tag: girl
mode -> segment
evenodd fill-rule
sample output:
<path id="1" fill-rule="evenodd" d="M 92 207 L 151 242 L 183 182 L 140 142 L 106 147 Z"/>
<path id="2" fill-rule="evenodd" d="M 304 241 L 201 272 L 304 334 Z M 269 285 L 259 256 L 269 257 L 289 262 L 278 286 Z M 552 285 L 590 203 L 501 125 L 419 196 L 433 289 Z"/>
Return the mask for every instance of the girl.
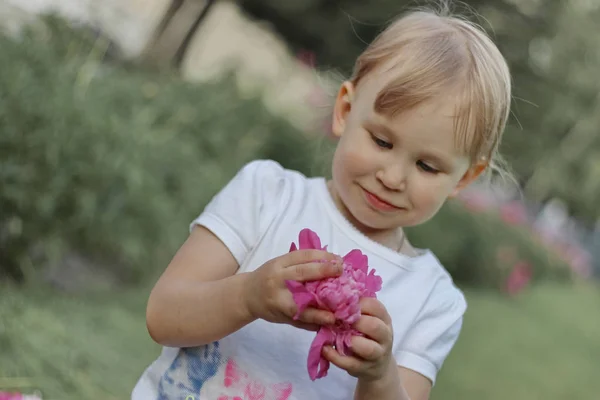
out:
<path id="1" fill-rule="evenodd" d="M 308 178 L 267 159 L 248 163 L 212 200 L 190 227 L 191 233 L 153 289 L 147 305 L 147 325 L 151 337 L 165 348 L 159 358 L 146 370 L 133 391 L 133 400 L 268 400 L 363 399 L 427 400 L 440 368 L 459 336 L 466 300 L 431 251 L 413 248 L 401 228 L 423 223 L 435 215 L 445 201 L 495 165 L 498 147 L 509 113 L 511 93 L 508 65 L 490 39 L 472 23 L 441 13 L 422 11 L 409 13 L 389 26 L 358 58 L 352 78 L 341 85 L 334 106 L 332 132 L 339 138 L 332 165 L 332 179 Z M 332 313 L 308 308 L 298 320 L 291 319 L 297 311 L 285 280 L 309 281 L 339 275 L 339 257 L 356 247 L 364 252 L 384 282 L 378 298 L 361 301 L 362 316 L 354 327 L 365 335 L 352 338 L 352 355 L 342 356 L 335 349 L 325 348 L 322 355 L 334 365 L 326 377 L 311 382 L 306 369 L 306 357 L 317 327 L 334 322 Z M 304 227 L 316 232 L 331 253 L 314 250 L 287 251 Z M 313 262 L 324 258 L 331 263 Z"/>

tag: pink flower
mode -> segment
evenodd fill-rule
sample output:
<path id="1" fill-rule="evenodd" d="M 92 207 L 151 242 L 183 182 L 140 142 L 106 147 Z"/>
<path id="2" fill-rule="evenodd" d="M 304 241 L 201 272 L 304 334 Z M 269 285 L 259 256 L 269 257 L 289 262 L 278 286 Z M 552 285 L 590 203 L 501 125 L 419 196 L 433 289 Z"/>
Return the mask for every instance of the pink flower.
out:
<path id="1" fill-rule="evenodd" d="M 528 285 L 532 278 L 533 273 L 530 265 L 526 261 L 521 261 L 516 264 L 513 268 L 505 284 L 505 291 L 510 295 L 515 295 L 522 290 Z"/>
<path id="2" fill-rule="evenodd" d="M 526 224 L 528 220 L 527 212 L 523 204 L 514 201 L 503 205 L 500 208 L 500 216 L 502 220 L 506 223 L 510 225 L 519 225 Z"/>
<path id="3" fill-rule="evenodd" d="M 316 63 L 316 54 L 313 52 L 309 50 L 302 50 L 297 53 L 297 57 L 300 62 L 308 67 L 313 68 L 315 67 Z"/>
<path id="4" fill-rule="evenodd" d="M 321 356 L 322 348 L 327 345 L 334 345 L 339 353 L 343 355 L 349 355 L 352 335 L 362 335 L 351 326 L 360 318 L 361 313 L 359 301 L 362 297 L 376 297 L 376 293 L 381 289 L 382 283 L 381 277 L 377 276 L 373 268 L 369 273 L 368 258 L 360 250 L 354 249 L 343 257 L 343 274 L 338 277 L 308 282 L 286 281 L 286 285 L 291 292 L 298 309 L 295 319 L 308 307 L 313 307 L 328 310 L 334 313 L 336 320 L 335 325 L 321 327 L 311 345 L 307 361 L 309 376 L 313 380 L 326 376 L 330 362 Z M 299 235 L 299 249 L 315 249 L 326 250 L 327 246 L 321 247 L 320 239 L 316 233 L 308 229 L 303 229 Z M 298 249 L 293 242 L 289 251 L 294 251 Z"/>
<path id="5" fill-rule="evenodd" d="M 491 208 L 493 205 L 489 198 L 483 193 L 473 191 L 462 193 L 459 197 L 466 209 L 472 212 L 477 213 L 483 212 Z"/>
<path id="6" fill-rule="evenodd" d="M 22 394 L 18 393 L 2 392 L 0 392 L 0 400 L 22 400 L 23 398 Z"/>

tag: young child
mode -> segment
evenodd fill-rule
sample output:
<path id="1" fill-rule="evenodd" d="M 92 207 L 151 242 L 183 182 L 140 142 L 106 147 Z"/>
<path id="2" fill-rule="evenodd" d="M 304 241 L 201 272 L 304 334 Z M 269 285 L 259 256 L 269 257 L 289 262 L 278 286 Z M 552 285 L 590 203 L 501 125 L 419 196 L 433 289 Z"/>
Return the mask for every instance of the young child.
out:
<path id="1" fill-rule="evenodd" d="M 490 39 L 477 27 L 459 18 L 428 11 L 408 13 L 389 26 L 357 60 L 353 76 L 341 85 L 334 106 L 332 130 L 339 139 L 332 165 L 332 180 L 309 178 L 267 160 L 250 162 L 216 195 L 190 227 L 190 235 L 151 292 L 147 309 L 147 327 L 152 338 L 164 347 L 161 355 L 143 374 L 132 393 L 133 400 L 344 400 L 427 399 L 440 368 L 459 336 L 467 302 L 432 252 L 412 247 L 401 228 L 421 224 L 433 217 L 445 201 L 495 165 L 500 141 L 509 114 L 511 87 L 508 65 Z M 322 353 L 333 364 L 326 377 L 312 381 L 307 373 L 306 358 L 317 327 L 334 322 L 332 313 L 309 307 L 297 321 L 292 318 L 297 309 L 285 280 L 307 281 L 340 275 L 338 256 L 360 248 L 384 282 L 376 298 L 363 299 L 356 329 L 365 335 L 352 338 L 352 354 L 343 356 L 329 346 Z M 328 251 L 312 250 L 288 251 L 304 227 L 317 233 Z"/>

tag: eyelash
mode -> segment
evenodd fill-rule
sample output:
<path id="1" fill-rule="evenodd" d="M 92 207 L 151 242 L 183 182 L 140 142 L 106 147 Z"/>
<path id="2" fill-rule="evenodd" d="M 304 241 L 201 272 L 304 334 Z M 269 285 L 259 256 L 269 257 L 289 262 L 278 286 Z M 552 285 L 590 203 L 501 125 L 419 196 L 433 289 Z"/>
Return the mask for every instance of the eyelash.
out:
<path id="1" fill-rule="evenodd" d="M 386 149 L 392 149 L 393 147 L 394 146 L 390 143 L 383 140 L 372 134 L 371 133 L 371 137 L 373 141 L 378 147 Z M 420 160 L 418 161 L 417 162 L 417 166 L 423 171 L 427 173 L 434 174 L 438 174 L 440 171 L 430 166 L 424 162 Z"/>
<path id="2" fill-rule="evenodd" d="M 418 161 L 417 164 L 420 169 L 427 173 L 436 174 L 440 172 L 440 171 L 430 166 L 424 162 L 422 161 Z"/>
<path id="3" fill-rule="evenodd" d="M 371 137 L 375 144 L 379 147 L 387 149 L 392 149 L 393 147 L 394 146 L 390 143 L 383 140 L 372 134 L 371 133 Z"/>

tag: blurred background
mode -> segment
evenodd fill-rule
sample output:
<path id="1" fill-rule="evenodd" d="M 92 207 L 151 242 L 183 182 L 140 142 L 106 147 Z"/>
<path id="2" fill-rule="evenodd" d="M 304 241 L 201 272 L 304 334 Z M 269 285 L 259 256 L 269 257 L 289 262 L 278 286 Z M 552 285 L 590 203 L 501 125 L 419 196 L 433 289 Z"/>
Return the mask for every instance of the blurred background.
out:
<path id="1" fill-rule="evenodd" d="M 388 21 L 408 7 L 428 3 L 409 1 L 308 0 L 300 1 L 252 0 L 0 0 L 0 319 L 0 392 L 23 393 L 47 400 L 126 399 L 141 373 L 161 350 L 148 336 L 145 325 L 145 302 L 153 284 L 187 234 L 188 223 L 245 162 L 269 157 L 309 175 L 328 174 L 327 165 L 333 144 L 329 135 L 329 108 L 341 80 L 349 75 L 354 60 Z M 432 394 L 436 400 L 600 399 L 600 291 L 598 286 L 600 245 L 600 0 L 472 0 L 465 3 L 480 15 L 475 19 L 490 33 L 511 65 L 514 82 L 513 112 L 502 149 L 514 171 L 519 187 L 498 181 L 476 185 L 444 207 L 437 218 L 407 233 L 416 245 L 433 249 L 466 294 L 470 304 L 461 338 L 447 360 Z"/>

